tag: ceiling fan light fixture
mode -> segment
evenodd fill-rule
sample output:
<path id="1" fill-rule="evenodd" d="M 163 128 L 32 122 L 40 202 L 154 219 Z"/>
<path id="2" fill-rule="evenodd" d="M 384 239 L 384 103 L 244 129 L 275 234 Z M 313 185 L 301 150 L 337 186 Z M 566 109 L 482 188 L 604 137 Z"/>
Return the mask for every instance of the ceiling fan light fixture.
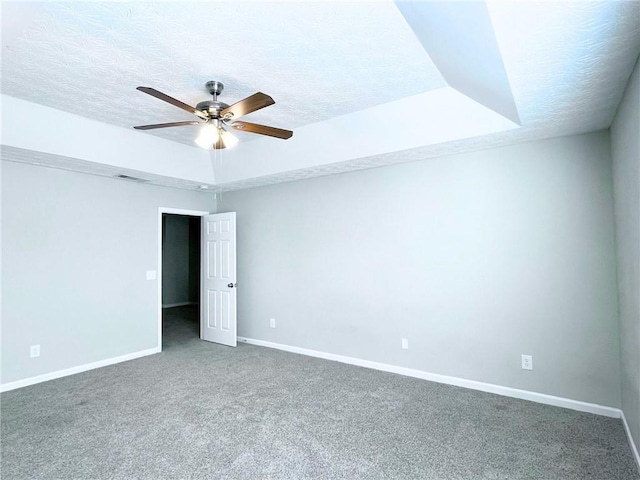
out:
<path id="1" fill-rule="evenodd" d="M 225 147 L 227 148 L 231 148 L 235 146 L 239 141 L 239 139 L 231 133 L 225 129 L 224 128 L 220 128 L 220 136 Z"/>
<path id="2" fill-rule="evenodd" d="M 213 145 L 218 141 L 220 136 L 217 125 L 210 121 L 201 127 L 200 133 L 195 141 L 198 146 L 205 149 L 211 149 Z"/>

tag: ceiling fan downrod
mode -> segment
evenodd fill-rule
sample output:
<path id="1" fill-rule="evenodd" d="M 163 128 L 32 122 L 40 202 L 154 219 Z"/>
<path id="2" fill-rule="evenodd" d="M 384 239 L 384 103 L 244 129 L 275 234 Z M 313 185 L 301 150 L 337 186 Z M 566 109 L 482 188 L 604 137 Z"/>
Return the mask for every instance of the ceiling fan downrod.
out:
<path id="1" fill-rule="evenodd" d="M 221 94 L 224 88 L 224 84 L 220 82 L 216 81 L 208 81 L 205 85 L 208 92 L 214 97 L 213 100 L 217 102 L 217 97 Z"/>
<path id="2" fill-rule="evenodd" d="M 217 81 L 208 81 L 205 85 L 208 92 L 213 96 L 213 100 L 200 102 L 196 106 L 197 109 L 204 112 L 212 119 L 220 119 L 220 112 L 229 106 L 228 104 L 218 101 L 218 95 L 220 95 L 224 88 L 224 84 Z"/>

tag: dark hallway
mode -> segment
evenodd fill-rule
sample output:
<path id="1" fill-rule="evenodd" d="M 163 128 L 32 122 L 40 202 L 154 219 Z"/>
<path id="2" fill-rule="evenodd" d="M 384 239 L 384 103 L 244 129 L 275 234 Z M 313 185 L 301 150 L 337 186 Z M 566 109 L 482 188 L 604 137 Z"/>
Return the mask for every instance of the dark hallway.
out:
<path id="1" fill-rule="evenodd" d="M 163 309 L 163 337 L 162 342 L 164 351 L 184 346 L 190 343 L 199 341 L 199 305 L 195 304 Z"/>

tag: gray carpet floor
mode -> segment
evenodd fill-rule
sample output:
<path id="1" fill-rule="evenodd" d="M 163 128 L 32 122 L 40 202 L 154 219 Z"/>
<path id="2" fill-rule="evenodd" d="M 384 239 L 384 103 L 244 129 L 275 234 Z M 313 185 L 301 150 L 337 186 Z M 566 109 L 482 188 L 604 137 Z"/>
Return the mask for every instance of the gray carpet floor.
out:
<path id="1" fill-rule="evenodd" d="M 197 312 L 192 308 L 173 308 L 165 313 L 165 349 L 163 353 L 1 394 L 2 479 L 460 479 L 598 479 L 640 479 L 621 421 L 406 377 L 244 344 L 231 348 L 200 341 L 197 337 Z"/>

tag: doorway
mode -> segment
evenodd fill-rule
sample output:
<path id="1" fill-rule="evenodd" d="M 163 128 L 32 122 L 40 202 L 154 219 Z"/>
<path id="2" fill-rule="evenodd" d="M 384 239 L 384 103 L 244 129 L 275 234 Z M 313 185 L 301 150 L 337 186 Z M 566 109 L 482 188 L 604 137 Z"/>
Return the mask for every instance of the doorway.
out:
<path id="1" fill-rule="evenodd" d="M 205 212 L 159 208 L 159 237 L 158 328 L 158 344 L 161 349 L 178 347 L 200 339 L 200 324 L 201 240 L 201 216 L 209 212 Z"/>
<path id="2" fill-rule="evenodd" d="M 162 217 L 162 324 L 163 345 L 167 348 L 184 344 L 200 338 L 199 304 L 200 300 L 200 245 L 201 227 L 200 217 L 165 213 Z"/>

